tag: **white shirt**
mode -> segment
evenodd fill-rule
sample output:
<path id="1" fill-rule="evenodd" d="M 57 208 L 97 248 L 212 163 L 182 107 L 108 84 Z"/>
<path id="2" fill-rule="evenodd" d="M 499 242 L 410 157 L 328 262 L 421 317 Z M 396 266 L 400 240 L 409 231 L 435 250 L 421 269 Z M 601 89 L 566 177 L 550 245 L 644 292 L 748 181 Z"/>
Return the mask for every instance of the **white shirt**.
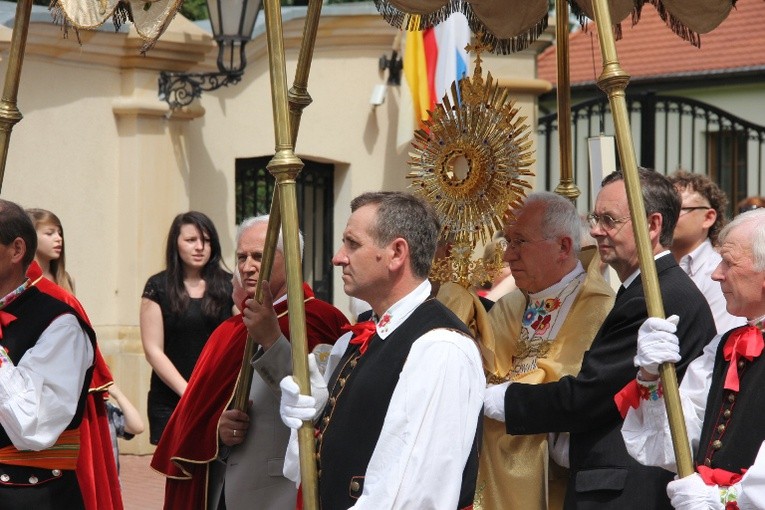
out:
<path id="1" fill-rule="evenodd" d="M 439 510 L 457 507 L 463 471 L 475 436 L 486 383 L 479 351 L 471 338 L 453 330 L 433 329 L 414 341 L 392 396 L 380 435 L 366 470 L 363 492 L 352 510 Z M 430 296 L 431 284 L 425 280 L 421 285 L 390 308 L 377 324 L 377 334 L 383 341 L 405 321 L 417 307 Z M 348 345 L 352 333 L 347 333 L 335 344 L 325 374 L 328 380 Z M 285 462 L 285 474 L 289 463 L 297 463 L 297 448 L 289 448 Z"/>
<path id="2" fill-rule="evenodd" d="M 703 243 L 690 253 L 680 259 L 679 265 L 694 282 L 705 297 L 709 305 L 713 315 L 718 333 L 722 334 L 745 323 L 744 318 L 734 316 L 728 313 L 726 307 L 726 301 L 721 289 L 720 283 L 712 280 L 711 275 L 721 261 L 721 256 L 714 248 L 708 238 Z"/>
<path id="3" fill-rule="evenodd" d="M 644 465 L 663 467 L 677 473 L 674 452 L 663 398 L 655 401 L 641 399 L 637 410 L 630 407 L 622 427 L 622 434 L 627 449 L 631 456 Z M 722 335 L 718 335 L 705 347 L 701 356 L 689 364 L 680 386 L 680 395 L 691 451 L 696 451 L 699 443 L 707 398 L 710 390 L 715 357 Z M 765 509 L 765 442 L 760 449 L 754 463 L 741 480 L 738 492 L 738 502 L 740 510 Z"/>
<path id="4" fill-rule="evenodd" d="M 36 344 L 23 355 L 16 367 L 6 360 L 0 367 L 0 423 L 16 448 L 22 450 L 41 450 L 52 446 L 71 421 L 76 411 L 86 372 L 93 362 L 94 356 L 91 341 L 74 315 L 65 314 L 58 317 L 44 330 Z"/>

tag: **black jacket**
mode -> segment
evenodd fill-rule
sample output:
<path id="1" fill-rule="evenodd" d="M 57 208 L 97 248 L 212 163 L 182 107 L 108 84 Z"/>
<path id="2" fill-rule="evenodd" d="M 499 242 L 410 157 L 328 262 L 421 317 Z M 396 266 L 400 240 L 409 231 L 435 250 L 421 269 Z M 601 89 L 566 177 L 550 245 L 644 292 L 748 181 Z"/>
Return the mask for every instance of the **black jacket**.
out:
<path id="1" fill-rule="evenodd" d="M 612 397 L 635 377 L 637 370 L 633 365 L 638 329 L 647 317 L 647 309 L 640 277 L 617 297 L 613 308 L 604 321 L 583 361 L 580 373 L 575 377 L 567 376 L 557 382 L 535 385 L 511 384 L 505 396 L 507 432 L 513 434 L 530 434 L 560 431 L 570 432 L 570 476 L 564 508 L 581 510 L 632 509 L 646 510 L 672 508 L 666 495 L 666 484 L 673 479 L 673 474 L 660 468 L 642 466 L 628 455 L 621 434 L 622 420 Z M 716 329 L 707 301 L 692 281 L 668 254 L 655 261 L 666 317 L 676 313 L 680 318 L 677 335 L 681 340 L 681 362 L 676 365 L 678 377 L 682 376 L 688 364 L 700 354 L 703 348 L 715 335 Z"/>

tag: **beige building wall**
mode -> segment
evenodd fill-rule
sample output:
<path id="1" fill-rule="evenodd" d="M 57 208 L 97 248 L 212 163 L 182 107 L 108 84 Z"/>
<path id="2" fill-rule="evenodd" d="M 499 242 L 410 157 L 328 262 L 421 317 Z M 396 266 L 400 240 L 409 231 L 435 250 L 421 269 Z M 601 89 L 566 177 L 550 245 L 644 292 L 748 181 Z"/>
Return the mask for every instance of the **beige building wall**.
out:
<path id="1" fill-rule="evenodd" d="M 139 55 L 140 41 L 133 30 L 81 32 L 81 47 L 73 33 L 66 40 L 45 11 L 34 10 L 17 105 L 25 117 L 14 129 L 1 196 L 27 207 L 52 209 L 61 219 L 65 229 L 67 268 L 76 280 L 76 290 L 97 331 L 101 348 L 119 385 L 145 415 L 150 368 L 143 357 L 138 322 L 140 296 L 147 277 L 163 268 L 165 237 L 173 216 L 191 208 L 207 213 L 218 227 L 226 260 L 232 267 L 235 226 L 235 159 L 273 154 L 274 134 L 265 37 L 261 30 L 247 47 L 249 64 L 240 84 L 205 94 L 188 108 L 173 113 L 157 97 L 158 70 L 214 71 L 217 51 L 210 35 L 178 15 L 155 48 L 145 56 Z M 296 150 L 299 157 L 335 164 L 335 249 L 348 216 L 350 199 L 365 190 L 406 190 L 407 154 L 396 150 L 400 89 L 391 87 L 383 104 L 374 108 L 368 103 L 373 87 L 386 79 L 377 69 L 380 55 L 389 55 L 396 31 L 384 22 L 370 4 L 326 7 L 320 26 L 308 89 L 314 101 L 304 112 Z M 488 56 L 483 68 L 514 90 L 522 112 L 532 124 L 536 117 L 536 97 L 550 86 L 535 79 L 535 55 L 546 43 L 539 43 L 535 48 L 511 57 Z M 293 77 L 304 20 L 300 9 L 285 13 L 284 27 L 288 78 Z M 5 74 L 11 29 L 0 25 L 0 72 Z M 149 453 L 148 433 L 120 445 L 124 452 Z M 343 310 L 349 309 L 340 278 L 334 278 L 335 304 Z"/>

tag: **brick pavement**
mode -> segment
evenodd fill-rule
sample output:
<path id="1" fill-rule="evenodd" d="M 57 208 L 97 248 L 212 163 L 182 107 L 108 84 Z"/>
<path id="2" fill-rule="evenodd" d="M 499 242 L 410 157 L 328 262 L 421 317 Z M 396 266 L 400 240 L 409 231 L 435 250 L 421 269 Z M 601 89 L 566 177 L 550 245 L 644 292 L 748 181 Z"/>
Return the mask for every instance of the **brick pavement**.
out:
<path id="1" fill-rule="evenodd" d="M 149 467 L 151 455 L 129 455 L 121 454 L 120 459 L 120 475 L 123 497 L 124 510 L 161 510 L 163 505 L 164 491 L 164 478 Z"/>

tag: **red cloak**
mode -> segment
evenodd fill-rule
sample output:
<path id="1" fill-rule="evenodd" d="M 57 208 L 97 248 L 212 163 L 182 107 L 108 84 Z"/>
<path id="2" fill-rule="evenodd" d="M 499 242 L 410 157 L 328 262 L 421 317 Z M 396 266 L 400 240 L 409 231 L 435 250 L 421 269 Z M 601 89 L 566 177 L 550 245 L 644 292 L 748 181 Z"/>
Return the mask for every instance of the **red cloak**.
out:
<path id="1" fill-rule="evenodd" d="M 167 477 L 166 482 L 164 508 L 168 510 L 205 510 L 207 503 L 207 482 L 209 465 L 218 456 L 218 423 L 222 414 L 232 400 L 236 382 L 241 366 L 247 332 L 240 314 L 223 322 L 210 336 L 197 362 L 187 387 L 165 429 L 152 459 L 151 467 Z M 314 298 L 309 286 L 304 284 L 305 308 L 308 347 L 310 351 L 319 343 L 333 344 L 343 334 L 342 327 L 348 323 L 346 317 L 332 305 Z M 286 312 L 287 304 L 286 300 L 274 306 L 283 335 L 289 338 L 289 324 Z"/>

